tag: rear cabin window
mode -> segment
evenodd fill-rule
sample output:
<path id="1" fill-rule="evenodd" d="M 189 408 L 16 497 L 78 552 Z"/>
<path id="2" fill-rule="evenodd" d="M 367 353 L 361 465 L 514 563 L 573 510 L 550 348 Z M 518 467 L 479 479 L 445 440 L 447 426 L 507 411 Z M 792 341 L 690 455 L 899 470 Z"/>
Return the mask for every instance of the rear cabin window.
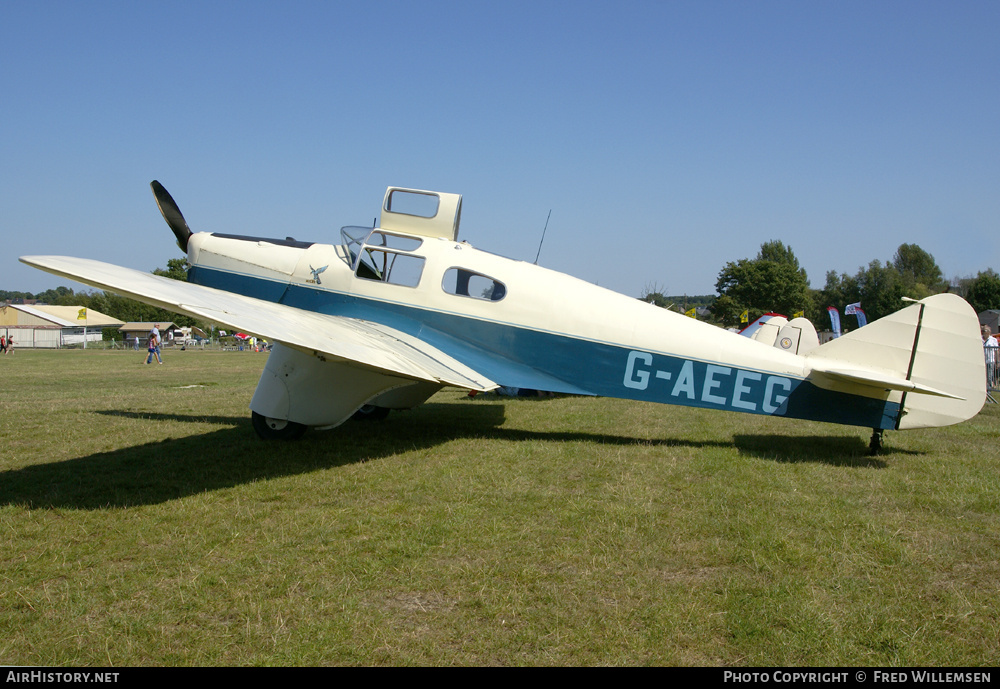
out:
<path id="1" fill-rule="evenodd" d="M 504 298 L 506 294 L 506 288 L 504 284 L 492 278 L 469 270 L 458 268 L 450 268 L 445 272 L 442 287 L 446 293 L 488 301 L 498 301 Z"/>

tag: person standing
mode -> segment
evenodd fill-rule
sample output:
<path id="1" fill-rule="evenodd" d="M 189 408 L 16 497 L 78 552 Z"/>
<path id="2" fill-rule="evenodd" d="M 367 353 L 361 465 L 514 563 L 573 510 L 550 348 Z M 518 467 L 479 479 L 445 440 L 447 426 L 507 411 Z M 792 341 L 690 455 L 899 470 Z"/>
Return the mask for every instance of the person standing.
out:
<path id="1" fill-rule="evenodd" d="M 1000 384 L 1000 354 L 1000 342 L 992 335 L 990 326 L 984 325 L 981 328 L 987 372 L 987 389 L 991 389 Z"/>
<path id="2" fill-rule="evenodd" d="M 155 323 L 150 333 L 151 338 L 155 339 L 155 353 L 158 361 L 162 365 L 161 350 L 160 346 L 161 344 L 161 335 L 159 329 L 159 324 Z"/>
<path id="3" fill-rule="evenodd" d="M 156 356 L 158 363 L 162 365 L 162 360 L 159 351 L 159 339 L 158 334 L 155 334 L 151 331 L 148 344 L 148 355 L 145 362 L 147 365 L 151 363 L 154 355 Z"/>

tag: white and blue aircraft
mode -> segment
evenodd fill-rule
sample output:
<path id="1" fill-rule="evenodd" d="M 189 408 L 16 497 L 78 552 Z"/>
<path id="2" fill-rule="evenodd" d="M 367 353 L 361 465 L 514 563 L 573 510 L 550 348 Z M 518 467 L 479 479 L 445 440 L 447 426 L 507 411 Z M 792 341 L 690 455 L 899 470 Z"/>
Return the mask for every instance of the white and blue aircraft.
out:
<path id="1" fill-rule="evenodd" d="M 250 403 L 254 429 L 263 438 L 296 438 L 309 427 L 332 429 L 358 413 L 378 416 L 419 405 L 445 385 L 485 392 L 502 385 L 564 393 L 604 396 L 852 425 L 873 429 L 872 450 L 879 450 L 883 430 L 945 426 L 977 415 L 985 400 L 985 370 L 978 319 L 968 303 L 951 293 L 929 297 L 820 347 L 813 324 L 801 317 L 760 329 L 750 339 L 539 266 L 486 253 L 458 240 L 462 198 L 456 194 L 389 187 L 376 228 L 344 226 L 339 245 L 205 232 L 192 233 L 172 197 L 154 180 L 154 196 L 189 263 L 188 283 L 91 260 L 56 256 L 25 256 L 19 260 L 34 267 L 153 305 L 262 336 L 275 343 Z"/>

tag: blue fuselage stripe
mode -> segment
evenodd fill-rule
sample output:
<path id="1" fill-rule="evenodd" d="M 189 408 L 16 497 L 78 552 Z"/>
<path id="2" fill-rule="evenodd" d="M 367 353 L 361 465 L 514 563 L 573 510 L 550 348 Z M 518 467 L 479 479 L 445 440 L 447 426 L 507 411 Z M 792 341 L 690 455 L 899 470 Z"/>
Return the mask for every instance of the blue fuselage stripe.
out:
<path id="1" fill-rule="evenodd" d="M 894 428 L 900 407 L 896 403 L 827 390 L 793 377 L 633 349 L 624 345 L 600 342 L 397 303 L 193 266 L 188 275 L 192 282 L 314 312 L 377 322 L 421 339 L 502 385 L 576 394 L 586 394 L 778 416 L 876 428 Z"/>

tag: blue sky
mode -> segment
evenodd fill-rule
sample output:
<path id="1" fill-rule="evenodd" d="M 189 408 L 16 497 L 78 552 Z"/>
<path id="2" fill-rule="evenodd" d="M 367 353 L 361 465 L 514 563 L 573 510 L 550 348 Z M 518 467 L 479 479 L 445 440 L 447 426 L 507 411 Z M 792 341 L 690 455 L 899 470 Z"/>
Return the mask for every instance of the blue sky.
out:
<path id="1" fill-rule="evenodd" d="M 934 256 L 948 278 L 1000 265 L 1000 2 L 765 2 L 737 1 L 437 2 L 60 2 L 4 0 L 0 10 L 0 289 L 39 291 L 68 282 L 16 262 L 24 254 L 66 254 L 151 270 L 180 255 L 147 186 L 159 179 L 177 200 L 192 229 L 334 242 L 341 225 L 371 223 L 389 184 L 464 194 L 461 236 L 480 248 L 533 261 L 548 211 L 552 212 L 539 263 L 635 297 L 653 283 L 672 294 L 710 294 L 725 262 L 754 256 L 763 242 L 778 238 L 794 249 L 815 288 L 823 286 L 828 269 L 852 274 L 873 259 L 889 260 L 900 243 L 917 243 Z"/>

